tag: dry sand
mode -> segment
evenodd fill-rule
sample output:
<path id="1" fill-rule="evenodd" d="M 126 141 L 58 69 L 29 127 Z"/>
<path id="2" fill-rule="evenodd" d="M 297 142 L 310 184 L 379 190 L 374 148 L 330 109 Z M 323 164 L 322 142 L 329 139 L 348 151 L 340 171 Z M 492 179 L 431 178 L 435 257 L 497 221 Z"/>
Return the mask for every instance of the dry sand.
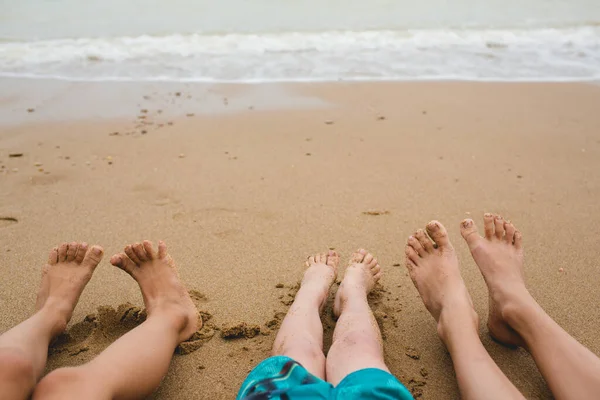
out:
<path id="1" fill-rule="evenodd" d="M 487 294 L 485 284 L 460 237 L 458 223 L 467 216 L 480 221 L 484 211 L 501 212 L 520 228 L 525 236 L 527 281 L 534 296 L 559 323 L 594 352 L 599 354 L 600 285 L 600 87 L 589 84 L 380 83 L 225 86 L 149 84 L 95 84 L 31 81 L 4 81 L 0 112 L 4 124 L 0 134 L 0 332 L 30 316 L 39 280 L 39 270 L 51 247 L 63 241 L 82 240 L 103 245 L 107 255 L 84 292 L 73 316 L 70 338 L 52 350 L 47 369 L 85 363 L 143 317 L 134 306 L 143 307 L 135 282 L 107 261 L 128 242 L 164 239 L 199 307 L 216 331 L 206 332 L 194 353 L 175 356 L 168 374 L 154 399 L 232 399 L 249 370 L 268 355 L 279 321 L 291 301 L 307 255 L 334 247 L 346 258 L 359 246 L 375 252 L 385 270 L 382 288 L 371 298 L 385 335 L 385 355 L 393 373 L 426 399 L 459 397 L 450 359 L 436 334 L 434 321 L 424 308 L 403 266 L 403 246 L 410 233 L 435 217 L 445 223 L 458 250 L 464 278 L 483 322 L 487 315 Z M 507 349 L 491 341 L 482 322 L 481 337 L 495 361 L 528 398 L 547 398 L 551 395 L 527 352 Z M 242 334 L 251 338 L 225 339 L 218 332 L 225 325 Z M 330 343 L 333 320 L 325 313 L 326 349 Z"/>

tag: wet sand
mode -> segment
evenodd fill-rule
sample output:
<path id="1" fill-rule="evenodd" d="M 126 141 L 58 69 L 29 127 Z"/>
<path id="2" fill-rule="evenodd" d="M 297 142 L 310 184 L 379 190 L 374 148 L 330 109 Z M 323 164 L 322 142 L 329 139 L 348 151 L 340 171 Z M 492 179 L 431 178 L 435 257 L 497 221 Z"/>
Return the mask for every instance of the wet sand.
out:
<path id="1" fill-rule="evenodd" d="M 134 281 L 107 261 L 126 244 L 144 239 L 166 241 L 186 283 L 210 325 L 189 354 L 175 356 L 169 372 L 154 399 L 199 398 L 232 399 L 249 370 L 268 355 L 279 321 L 292 301 L 307 255 L 334 247 L 346 260 L 355 248 L 364 247 L 376 254 L 385 271 L 381 287 L 371 298 L 385 335 L 385 353 L 392 372 L 424 399 L 459 397 L 449 356 L 436 335 L 434 321 L 426 311 L 405 270 L 403 248 L 406 237 L 435 217 L 448 226 L 461 263 L 462 273 L 483 322 L 487 315 L 487 289 L 461 238 L 457 224 L 466 216 L 480 221 L 485 210 L 500 213 L 511 219 L 525 236 L 527 282 L 536 299 L 564 328 L 598 355 L 600 351 L 599 327 L 600 237 L 600 86 L 589 84 L 363 83 L 227 86 L 180 84 L 94 84 L 33 81 L 4 81 L 0 101 L 0 310 L 0 332 L 30 316 L 39 280 L 39 270 L 51 247 L 63 241 L 83 240 L 104 246 L 106 255 L 83 294 L 71 322 L 71 335 L 52 349 L 47 369 L 84 363 L 141 320 L 142 299 Z M 528 398 L 548 398 L 550 394 L 528 353 L 506 349 L 490 340 L 482 323 L 480 335 L 495 361 Z M 324 316 L 327 348 L 330 344 L 333 320 L 328 307 Z"/>

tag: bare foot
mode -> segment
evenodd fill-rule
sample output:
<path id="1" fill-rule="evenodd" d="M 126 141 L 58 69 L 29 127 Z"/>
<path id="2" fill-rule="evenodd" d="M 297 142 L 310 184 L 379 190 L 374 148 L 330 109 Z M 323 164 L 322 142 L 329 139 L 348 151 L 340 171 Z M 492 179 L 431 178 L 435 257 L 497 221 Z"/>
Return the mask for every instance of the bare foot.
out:
<path id="1" fill-rule="evenodd" d="M 109 262 L 115 266 L 123 270 L 133 277 L 139 284 L 149 318 L 155 315 L 166 317 L 174 322 L 174 327 L 179 333 L 179 342 L 186 340 L 201 327 L 202 321 L 198 316 L 198 312 L 187 291 L 180 281 L 174 261 L 167 252 L 166 243 L 159 241 L 157 254 L 155 253 L 151 242 L 144 240 L 142 244 L 138 243 L 126 246 L 124 252 L 113 256 Z"/>
<path id="2" fill-rule="evenodd" d="M 500 216 L 487 213 L 484 216 L 484 225 L 485 237 L 481 237 L 473 220 L 467 219 L 461 223 L 461 232 L 469 247 L 472 255 L 486 282 L 489 292 L 489 311 L 488 326 L 491 336 L 495 339 L 509 346 L 523 346 L 525 341 L 510 327 L 503 315 L 514 303 L 516 299 L 528 294 L 524 281 L 523 270 L 523 261 L 522 236 L 510 221 L 506 221 Z"/>
<path id="3" fill-rule="evenodd" d="M 321 311 L 326 303 L 330 288 L 334 281 L 337 275 L 337 269 L 339 262 L 339 255 L 334 251 L 330 250 L 328 253 L 311 256 L 306 261 L 307 270 L 305 272 L 301 285 L 301 290 L 317 300 Z"/>
<path id="4" fill-rule="evenodd" d="M 363 249 L 359 249 L 352 255 L 349 266 L 347 268 L 342 282 L 337 292 L 334 303 L 334 315 L 339 318 L 349 299 L 355 296 L 366 296 L 371 292 L 382 275 L 382 270 L 376 258 L 370 253 Z"/>
<path id="5" fill-rule="evenodd" d="M 64 243 L 50 251 L 48 262 L 42 269 L 42 278 L 36 301 L 36 311 L 47 312 L 56 318 L 55 327 L 53 331 L 53 337 L 63 332 L 72 315 L 74 309 L 84 288 L 91 278 L 93 273 L 103 256 L 103 249 L 99 246 L 94 246 L 88 250 L 88 243 Z"/>
<path id="6" fill-rule="evenodd" d="M 472 301 L 461 276 L 455 251 L 449 240 L 445 227 L 437 221 L 430 221 L 426 227 L 427 233 L 421 229 L 417 230 L 414 235 L 409 237 L 405 250 L 407 267 L 411 278 L 421 297 L 427 309 L 438 323 L 437 328 L 440 337 L 444 343 L 448 343 L 447 332 L 449 325 L 458 323 L 464 327 L 471 325 L 476 332 L 479 324 L 478 316 L 473 308 Z"/>

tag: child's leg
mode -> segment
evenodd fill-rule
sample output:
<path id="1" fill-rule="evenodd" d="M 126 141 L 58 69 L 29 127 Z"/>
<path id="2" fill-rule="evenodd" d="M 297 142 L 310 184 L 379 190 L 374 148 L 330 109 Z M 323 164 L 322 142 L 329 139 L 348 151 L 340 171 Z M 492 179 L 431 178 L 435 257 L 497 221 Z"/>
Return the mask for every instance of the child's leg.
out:
<path id="1" fill-rule="evenodd" d="M 472 220 L 464 220 L 461 226 L 462 233 L 469 246 L 473 256 L 483 275 L 488 286 L 490 295 L 490 316 L 488 322 L 490 333 L 497 340 L 512 346 L 524 346 L 530 352 L 554 395 L 558 399 L 586 399 L 597 398 L 600 391 L 600 359 L 573 338 L 548 316 L 532 297 L 525 286 L 523 275 L 523 261 L 522 236 L 511 223 L 498 216 L 487 213 L 484 217 L 485 239 L 478 235 L 476 226 Z"/>
<path id="2" fill-rule="evenodd" d="M 189 338 L 198 328 L 198 313 L 184 286 L 180 282 L 174 262 L 167 253 L 165 244 L 159 241 L 158 254 L 154 253 L 151 243 L 145 240 L 143 245 L 139 243 L 126 247 L 125 254 L 119 254 L 111 257 L 111 263 L 129 273 L 139 283 L 148 315 L 147 321 L 124 335 L 89 363 L 79 367 L 59 369 L 51 373 L 38 384 L 34 393 L 34 399 L 135 399 L 147 397 L 156 389 L 168 369 L 174 350 L 179 343 Z"/>
<path id="3" fill-rule="evenodd" d="M 327 299 L 330 288 L 336 277 L 339 258 L 335 252 L 331 251 L 329 253 L 310 257 L 307 263 L 308 268 L 305 273 L 301 286 L 283 322 L 275 340 L 273 347 L 272 354 L 290 357 L 299 363 L 312 374 L 325 380 L 325 357 L 323 353 L 323 329 L 320 317 L 320 313 Z"/>
<path id="4" fill-rule="evenodd" d="M 478 332 L 479 320 L 473 308 L 471 299 L 460 274 L 457 257 L 444 227 L 438 221 L 431 221 L 426 228 L 431 240 L 423 230 L 419 230 L 409 238 L 406 248 L 406 264 L 412 279 L 421 296 L 426 307 L 437 322 L 437 330 L 441 339 L 445 344 L 452 358 L 462 399 L 522 399 L 524 398 L 493 361 L 481 343 Z"/>
<path id="5" fill-rule="evenodd" d="M 89 282 L 94 270 L 102 258 L 102 248 L 95 246 L 88 251 L 88 245 L 84 243 L 65 243 L 51 251 L 48 262 L 42 269 L 42 279 L 36 302 L 36 313 L 28 319 L 0 336 L 0 399 L 27 399 L 44 370 L 50 341 L 65 329 L 85 285 Z"/>
<path id="6" fill-rule="evenodd" d="M 376 368 L 389 372 L 384 360 L 381 335 L 379 328 L 367 300 L 367 296 L 381 276 L 381 268 L 371 254 L 361 249 L 352 256 L 351 265 L 347 268 L 344 278 L 336 295 L 334 306 L 334 314 L 339 317 L 333 336 L 333 343 L 328 354 L 326 363 L 327 375 L 327 381 L 335 386 L 345 377 L 351 373 L 365 368 Z"/>

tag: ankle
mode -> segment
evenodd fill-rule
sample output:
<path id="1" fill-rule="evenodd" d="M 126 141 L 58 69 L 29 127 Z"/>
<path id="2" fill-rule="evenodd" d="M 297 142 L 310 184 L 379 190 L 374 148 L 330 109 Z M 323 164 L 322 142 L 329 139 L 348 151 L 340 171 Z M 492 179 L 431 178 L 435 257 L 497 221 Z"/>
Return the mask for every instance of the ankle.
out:
<path id="1" fill-rule="evenodd" d="M 149 310 L 147 320 L 158 321 L 162 324 L 169 327 L 178 333 L 182 332 L 188 327 L 191 322 L 191 315 L 184 309 L 177 304 L 164 303 L 155 307 L 154 306 L 150 312 Z"/>
<path id="2" fill-rule="evenodd" d="M 536 315 L 536 310 L 540 307 L 535 300 L 526 289 L 524 291 L 520 291 L 504 301 L 499 307 L 499 310 L 503 319 L 509 326 L 520 334 L 521 334 L 521 328 L 525 325 L 531 322 L 531 318 Z"/>
<path id="3" fill-rule="evenodd" d="M 473 337 L 479 337 L 479 316 L 470 305 L 448 305 L 441 311 L 437 326 L 437 331 L 440 338 L 449 350 L 456 341 L 467 339 L 471 341 Z"/>
<path id="4" fill-rule="evenodd" d="M 55 337 L 62 333 L 66 330 L 67 325 L 71 318 L 73 309 L 61 301 L 52 301 L 52 299 L 48 299 L 42 308 L 37 313 L 51 326 L 51 336 Z"/>

